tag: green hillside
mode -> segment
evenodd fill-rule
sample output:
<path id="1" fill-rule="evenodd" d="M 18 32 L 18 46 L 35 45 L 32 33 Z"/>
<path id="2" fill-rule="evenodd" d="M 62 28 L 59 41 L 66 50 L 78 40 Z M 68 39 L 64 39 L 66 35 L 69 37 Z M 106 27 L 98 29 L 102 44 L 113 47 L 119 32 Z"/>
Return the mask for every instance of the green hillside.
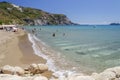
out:
<path id="1" fill-rule="evenodd" d="M 65 15 L 61 14 L 53 14 L 37 9 L 32 8 L 24 7 L 17 6 L 10 3 L 4 2 L 0 2 L 0 24 L 16 24 L 31 25 L 66 25 L 73 24 Z"/>

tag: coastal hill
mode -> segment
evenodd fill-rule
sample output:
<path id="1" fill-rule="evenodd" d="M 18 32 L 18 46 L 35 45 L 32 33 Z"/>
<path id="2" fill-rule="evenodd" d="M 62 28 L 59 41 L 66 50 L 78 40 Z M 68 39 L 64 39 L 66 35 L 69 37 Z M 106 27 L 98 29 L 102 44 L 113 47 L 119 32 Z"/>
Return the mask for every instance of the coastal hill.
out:
<path id="1" fill-rule="evenodd" d="M 30 25 L 68 25 L 75 24 L 73 23 L 63 14 L 54 14 L 50 13 L 37 9 L 27 7 L 17 6 L 17 5 L 6 2 L 0 2 L 0 24 L 15 24 Z"/>

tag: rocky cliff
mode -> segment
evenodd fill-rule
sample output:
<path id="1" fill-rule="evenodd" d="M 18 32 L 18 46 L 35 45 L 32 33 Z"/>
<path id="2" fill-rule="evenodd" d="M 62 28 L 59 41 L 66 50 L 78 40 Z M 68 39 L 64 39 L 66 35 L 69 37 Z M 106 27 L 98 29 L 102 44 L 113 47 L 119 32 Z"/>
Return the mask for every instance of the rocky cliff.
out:
<path id="1" fill-rule="evenodd" d="M 0 24 L 16 24 L 31 25 L 68 25 L 75 24 L 71 22 L 67 17 L 68 16 L 66 16 L 62 14 L 54 14 L 50 13 L 37 9 L 26 7 L 19 6 L 6 2 L 0 2 Z"/>

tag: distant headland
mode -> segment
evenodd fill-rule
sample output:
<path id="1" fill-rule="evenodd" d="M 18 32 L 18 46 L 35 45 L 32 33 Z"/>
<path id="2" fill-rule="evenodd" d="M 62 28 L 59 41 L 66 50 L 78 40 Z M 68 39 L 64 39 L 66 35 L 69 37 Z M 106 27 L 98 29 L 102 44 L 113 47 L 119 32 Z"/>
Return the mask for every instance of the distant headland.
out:
<path id="1" fill-rule="evenodd" d="M 110 23 L 110 25 L 120 25 L 120 23 Z"/>

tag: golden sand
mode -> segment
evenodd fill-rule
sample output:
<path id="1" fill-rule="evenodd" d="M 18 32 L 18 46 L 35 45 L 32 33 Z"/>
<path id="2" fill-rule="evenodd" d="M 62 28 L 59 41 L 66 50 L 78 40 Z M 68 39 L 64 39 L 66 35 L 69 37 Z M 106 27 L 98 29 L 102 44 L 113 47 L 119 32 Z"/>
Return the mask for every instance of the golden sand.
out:
<path id="1" fill-rule="evenodd" d="M 29 42 L 26 32 L 23 31 L 19 29 L 19 31 L 14 33 L 15 32 L 11 32 L 1 31 L 0 29 L 0 67 L 6 65 L 8 65 L 17 66 L 15 65 L 19 66 L 24 67 L 30 64 L 35 63 L 46 63 L 46 60 L 42 59 L 44 58 L 39 57 L 36 55 L 34 55 L 34 52 L 31 45 L 33 44 Z"/>

